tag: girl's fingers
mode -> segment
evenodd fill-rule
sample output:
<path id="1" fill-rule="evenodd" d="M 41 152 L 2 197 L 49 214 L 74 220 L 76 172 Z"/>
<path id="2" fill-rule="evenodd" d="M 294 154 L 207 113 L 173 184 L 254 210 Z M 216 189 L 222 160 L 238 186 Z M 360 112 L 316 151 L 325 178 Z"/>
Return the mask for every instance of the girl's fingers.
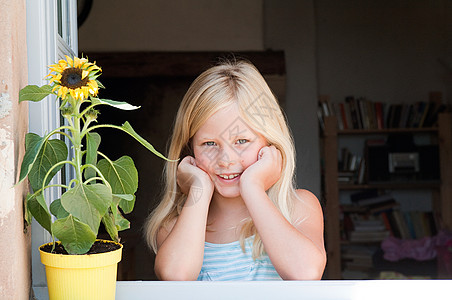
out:
<path id="1" fill-rule="evenodd" d="M 275 146 L 271 145 L 272 146 L 265 146 L 260 149 L 258 153 L 258 160 L 265 156 L 270 155 L 274 157 L 272 158 L 277 158 L 278 160 L 282 157 L 281 154 L 281 153 Z"/>

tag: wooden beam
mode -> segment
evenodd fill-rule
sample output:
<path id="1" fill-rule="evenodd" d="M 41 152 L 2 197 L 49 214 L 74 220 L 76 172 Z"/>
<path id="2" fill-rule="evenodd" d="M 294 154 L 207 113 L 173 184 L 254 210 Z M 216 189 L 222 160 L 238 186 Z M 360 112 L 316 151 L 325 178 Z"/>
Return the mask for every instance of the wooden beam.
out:
<path id="1" fill-rule="evenodd" d="M 284 75 L 286 71 L 285 66 L 284 51 L 263 51 L 261 52 L 242 52 L 238 53 L 226 52 L 93 52 L 83 53 L 83 57 L 87 57 L 91 61 L 95 61 L 103 70 L 103 77 L 139 77 L 162 76 L 184 76 L 195 77 L 208 68 L 214 65 L 223 58 L 231 59 L 236 58 L 242 58 L 248 60 L 254 64 L 263 75 Z"/>
<path id="2" fill-rule="evenodd" d="M 452 230 L 452 155 L 452 115 L 449 113 L 441 113 L 438 120 L 439 126 L 439 152 L 441 165 L 440 168 L 441 177 L 440 204 L 440 211 L 444 228 L 443 229 Z"/>
<path id="3" fill-rule="evenodd" d="M 327 258 L 326 279 L 341 279 L 341 257 L 340 234 L 340 220 L 339 216 L 340 212 L 339 195 L 338 180 L 337 182 L 338 175 L 337 164 L 338 166 L 337 155 L 338 151 L 337 132 L 337 120 L 335 116 L 324 117 L 325 128 L 324 133 L 325 184 L 325 200 L 326 198 L 325 219 L 326 223 L 325 225 L 327 253 Z"/>

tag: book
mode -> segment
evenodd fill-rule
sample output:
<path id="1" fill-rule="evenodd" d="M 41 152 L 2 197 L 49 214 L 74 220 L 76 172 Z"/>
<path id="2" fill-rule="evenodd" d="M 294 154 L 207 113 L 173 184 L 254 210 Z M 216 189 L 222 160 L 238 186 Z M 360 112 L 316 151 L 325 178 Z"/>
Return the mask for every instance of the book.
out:
<path id="1" fill-rule="evenodd" d="M 402 104 L 396 104 L 392 105 L 394 106 L 393 112 L 392 119 L 390 122 L 390 128 L 397 128 L 399 127 L 402 111 Z"/>
<path id="2" fill-rule="evenodd" d="M 416 128 L 418 128 L 420 124 L 421 120 L 422 117 L 426 108 L 426 102 L 424 101 L 419 101 L 415 103 L 413 121 L 411 125 L 411 127 Z"/>
<path id="3" fill-rule="evenodd" d="M 394 218 L 397 229 L 400 234 L 400 238 L 403 239 L 410 239 L 411 237 L 411 235 L 408 226 L 402 213 L 400 210 L 393 210 L 392 213 L 392 215 Z"/>
<path id="4" fill-rule="evenodd" d="M 339 131 L 340 130 L 344 130 L 344 120 L 343 120 L 341 112 L 340 113 L 340 108 L 338 103 L 333 103 L 332 106 L 334 111 L 333 112 L 333 113 L 336 117 Z"/>
<path id="5" fill-rule="evenodd" d="M 377 129 L 382 129 L 385 127 L 384 124 L 384 118 L 383 103 L 379 102 L 376 102 L 375 105 L 375 112 L 377 125 Z"/>
<path id="6" fill-rule="evenodd" d="M 392 195 L 388 193 L 384 194 L 379 194 L 375 196 L 370 197 L 357 200 L 356 197 L 352 198 L 351 198 L 354 203 L 360 206 L 367 206 L 379 204 L 385 204 L 389 202 L 395 202 L 395 201 Z"/>
<path id="7" fill-rule="evenodd" d="M 360 128 L 366 129 L 370 129 L 370 116 L 367 105 L 367 100 L 361 97 L 356 99 L 356 102 L 358 106 L 360 117 L 361 115 L 361 121 L 362 127 Z"/>
<path id="8" fill-rule="evenodd" d="M 324 117 L 334 115 L 334 112 L 331 105 L 329 98 L 329 96 L 324 95 L 320 95 L 319 98 L 319 102 L 320 106 L 322 109 L 322 113 Z"/>
<path id="9" fill-rule="evenodd" d="M 349 110 L 348 113 L 346 107 L 345 103 L 339 103 L 339 109 L 342 119 L 343 125 L 343 129 L 351 129 L 351 121 L 349 115 Z"/>
<path id="10" fill-rule="evenodd" d="M 361 129 L 362 127 L 358 109 L 357 109 L 354 97 L 353 96 L 350 96 L 346 97 L 345 101 L 348 105 L 350 109 L 350 111 L 352 122 L 353 129 Z"/>
<path id="11" fill-rule="evenodd" d="M 395 106 L 391 104 L 392 105 L 388 105 L 387 112 L 386 111 L 385 126 L 387 128 L 391 128 L 394 118 Z"/>
<path id="12" fill-rule="evenodd" d="M 393 199 L 380 203 L 372 205 L 368 208 L 369 212 L 370 213 L 375 214 L 379 214 L 383 212 L 390 211 L 391 211 L 396 208 L 399 208 L 399 203 L 394 199 Z"/>
<path id="13" fill-rule="evenodd" d="M 380 231 L 370 231 L 366 232 L 362 231 L 354 231 L 350 232 L 350 241 L 353 242 L 380 242 L 384 240 L 386 238 L 390 236 L 390 234 L 388 230 L 384 230 Z"/>
<path id="14" fill-rule="evenodd" d="M 351 203 L 356 203 L 359 201 L 364 199 L 376 197 L 380 195 L 380 194 L 378 189 L 369 189 L 365 190 L 357 192 L 350 194 L 350 200 L 353 202 Z"/>
<path id="15" fill-rule="evenodd" d="M 427 116 L 429 113 L 431 114 L 434 107 L 435 103 L 431 102 L 426 102 L 423 110 L 421 115 L 420 116 L 418 127 L 425 127 L 424 124 L 425 121 Z"/>
<path id="16" fill-rule="evenodd" d="M 399 122 L 398 127 L 399 128 L 405 128 L 407 127 L 408 117 L 409 117 L 410 105 L 406 104 L 402 104 L 402 108 Z"/>

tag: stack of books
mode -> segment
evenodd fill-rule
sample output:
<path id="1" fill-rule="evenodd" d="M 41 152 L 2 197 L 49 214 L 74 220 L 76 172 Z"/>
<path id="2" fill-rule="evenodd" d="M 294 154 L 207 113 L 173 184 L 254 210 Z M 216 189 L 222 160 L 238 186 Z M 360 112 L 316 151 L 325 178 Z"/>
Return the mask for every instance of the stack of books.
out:
<path id="1" fill-rule="evenodd" d="M 380 194 L 376 188 L 350 194 L 351 205 L 342 205 L 343 214 L 343 226 L 345 233 L 342 235 L 352 242 L 378 242 L 383 240 L 390 235 L 402 239 L 420 239 L 427 236 L 432 236 L 436 234 L 438 226 L 435 216 L 432 211 L 401 211 L 399 204 L 390 193 L 386 193 Z"/>
<path id="2" fill-rule="evenodd" d="M 323 117 L 335 115 L 337 118 L 339 130 L 356 129 L 373 129 L 396 128 L 422 128 L 433 127 L 437 125 L 438 114 L 446 110 L 447 106 L 442 101 L 442 94 L 439 92 L 431 92 L 428 101 L 420 101 L 413 103 L 396 103 L 390 104 L 377 101 L 371 101 L 363 97 L 347 96 L 343 102 L 334 103 L 330 101 L 330 97 L 325 95 L 320 96 L 318 107 L 318 115 L 321 127 L 323 127 Z"/>
<path id="3" fill-rule="evenodd" d="M 342 273 L 343 279 L 353 280 L 354 279 L 370 279 L 375 277 L 375 270 L 373 262 L 373 257 L 378 250 L 378 246 L 368 245 L 358 245 L 354 244 L 342 248 L 342 260 L 344 268 Z"/>
<path id="4" fill-rule="evenodd" d="M 353 154 L 347 147 L 341 148 L 341 156 L 339 161 L 338 172 L 338 182 L 342 184 L 349 184 L 347 183 L 356 184 L 360 184 L 364 183 L 365 177 L 365 159 L 361 155 Z"/>
<path id="5" fill-rule="evenodd" d="M 382 213 L 393 209 L 399 206 L 391 194 L 387 193 L 381 194 L 375 189 L 374 189 L 353 193 L 350 197 L 352 205 L 343 205 L 342 209 L 344 213 L 344 225 L 345 235 L 350 242 L 362 242 L 366 243 L 381 242 L 392 233 L 390 226 L 383 217 Z"/>

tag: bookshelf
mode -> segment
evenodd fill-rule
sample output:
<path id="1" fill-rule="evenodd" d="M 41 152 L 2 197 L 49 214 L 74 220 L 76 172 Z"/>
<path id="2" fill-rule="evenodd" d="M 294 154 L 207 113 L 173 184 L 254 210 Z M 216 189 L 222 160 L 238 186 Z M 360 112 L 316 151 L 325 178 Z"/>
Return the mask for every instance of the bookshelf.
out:
<path id="1" fill-rule="evenodd" d="M 323 175 L 323 196 L 325 200 L 325 237 L 328 259 L 325 275 L 326 279 L 342 279 L 342 258 L 341 247 L 344 243 L 341 237 L 340 209 L 341 211 L 340 193 L 344 191 L 352 191 L 376 189 L 381 190 L 415 190 L 424 189 L 432 191 L 432 208 L 434 214 L 440 215 L 443 228 L 452 229 L 452 167 L 452 122 L 452 113 L 440 113 L 438 117 L 438 126 L 426 128 L 395 128 L 373 129 L 339 129 L 338 122 L 335 116 L 324 116 L 323 121 L 323 158 L 324 162 Z M 341 184 L 338 180 L 338 140 L 345 136 L 353 138 L 361 136 L 374 135 L 380 135 L 384 137 L 389 135 L 406 134 L 426 134 L 434 137 L 438 144 L 439 153 L 440 181 L 418 181 L 371 183 L 363 182 L 359 184 Z"/>

